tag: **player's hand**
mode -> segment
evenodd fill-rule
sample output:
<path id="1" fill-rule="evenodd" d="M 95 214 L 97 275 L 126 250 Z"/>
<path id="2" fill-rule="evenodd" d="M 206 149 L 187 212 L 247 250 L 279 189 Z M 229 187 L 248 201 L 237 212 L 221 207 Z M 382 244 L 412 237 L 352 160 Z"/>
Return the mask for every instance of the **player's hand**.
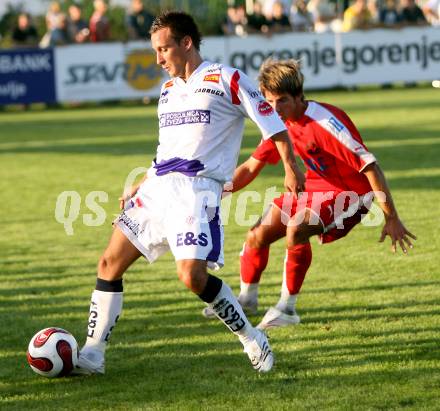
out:
<path id="1" fill-rule="evenodd" d="M 118 200 L 119 200 L 119 206 L 120 210 L 123 210 L 125 207 L 125 203 L 131 199 L 137 192 L 139 188 L 139 185 L 134 185 L 136 186 L 131 187 L 131 189 L 124 193 L 122 195 Z"/>
<path id="2" fill-rule="evenodd" d="M 295 194 L 296 197 L 305 190 L 305 178 L 304 174 L 296 164 L 291 171 L 286 173 L 284 185 L 286 190 Z"/>
<path id="3" fill-rule="evenodd" d="M 393 253 L 396 253 L 397 243 L 405 254 L 408 252 L 408 248 L 413 248 L 413 245 L 410 239 L 417 240 L 416 236 L 409 232 L 403 224 L 398 217 L 387 218 L 383 228 L 379 242 L 383 242 L 387 235 L 390 236 L 392 244 L 391 248 Z"/>
<path id="4" fill-rule="evenodd" d="M 233 182 L 231 181 L 224 183 L 223 190 L 221 195 L 221 199 L 225 199 L 224 198 L 229 196 L 232 195 L 233 189 Z"/>

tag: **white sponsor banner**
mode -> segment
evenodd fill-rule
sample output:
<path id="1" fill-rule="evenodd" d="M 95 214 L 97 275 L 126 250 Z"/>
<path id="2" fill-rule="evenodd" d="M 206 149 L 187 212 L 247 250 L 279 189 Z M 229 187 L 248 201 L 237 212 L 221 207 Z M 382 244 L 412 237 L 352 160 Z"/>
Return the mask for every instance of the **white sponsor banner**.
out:
<path id="1" fill-rule="evenodd" d="M 252 35 L 244 38 L 234 37 L 207 37 L 202 41 L 201 52 L 203 58 L 243 69 L 255 82 L 263 60 L 271 56 L 277 59 L 295 58 L 301 60 L 305 77 L 305 89 L 316 89 L 367 84 L 382 84 L 400 81 L 432 81 L 440 76 L 440 28 L 424 27 L 395 30 L 374 30 L 335 34 L 291 33 L 275 35 L 271 37 Z M 55 49 L 56 89 L 58 101 L 92 101 L 149 97 L 159 97 L 161 83 L 169 78 L 156 64 L 156 58 L 149 42 L 130 42 L 128 43 L 94 44 L 60 47 Z"/>
<path id="2" fill-rule="evenodd" d="M 156 63 L 156 58 L 149 42 L 132 42 L 124 44 L 120 43 L 76 45 L 56 48 L 55 55 L 57 101 L 61 102 L 72 101 L 94 101 L 120 99 L 141 98 L 146 96 L 153 97 L 160 95 L 160 86 L 164 78 L 164 73 Z"/>
<path id="3" fill-rule="evenodd" d="M 314 89 L 367 84 L 382 84 L 400 81 L 430 81 L 439 77 L 440 69 L 440 28 L 430 27 L 408 28 L 398 30 L 380 30 L 358 31 L 347 33 L 327 33 L 323 34 L 307 33 L 289 33 L 268 37 L 254 35 L 244 38 L 226 37 L 222 54 L 217 38 L 215 43 L 210 42 L 215 39 L 207 38 L 202 49 L 203 55 L 210 59 L 219 60 L 226 64 L 242 69 L 252 78 L 256 79 L 261 65 L 265 58 L 285 59 L 292 58 L 301 60 L 305 77 L 305 88 Z"/>
<path id="4" fill-rule="evenodd" d="M 345 86 L 364 84 L 382 84 L 400 81 L 410 82 L 417 81 L 432 81 L 440 76 L 440 28 L 426 27 L 424 28 L 407 28 L 400 30 L 376 30 L 361 32 L 344 33 L 341 40 L 342 46 L 340 63 L 341 73 L 341 84 Z"/>
<path id="5" fill-rule="evenodd" d="M 255 82 L 260 68 L 264 60 L 271 56 L 277 59 L 288 59 L 293 58 L 302 60 L 303 66 L 303 71 L 306 78 L 306 82 L 309 87 L 318 88 L 332 87 L 338 84 L 338 76 L 339 70 L 336 63 L 335 34 L 295 33 L 287 33 L 270 37 L 258 35 L 251 35 L 245 38 L 233 37 L 224 37 L 224 42 L 222 62 L 228 65 L 239 68 L 248 74 Z M 207 37 L 202 48 L 203 57 L 217 61 L 221 55 L 217 39 Z M 214 39 L 216 43 L 211 43 Z"/>

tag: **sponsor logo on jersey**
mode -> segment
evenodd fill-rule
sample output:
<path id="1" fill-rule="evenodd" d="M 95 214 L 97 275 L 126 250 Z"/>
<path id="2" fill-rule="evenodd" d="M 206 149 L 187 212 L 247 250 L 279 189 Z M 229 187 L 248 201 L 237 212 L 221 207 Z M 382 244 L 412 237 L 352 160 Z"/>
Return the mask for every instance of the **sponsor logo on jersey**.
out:
<path id="1" fill-rule="evenodd" d="M 330 117 L 330 118 L 328 121 L 329 126 L 333 129 L 338 133 L 342 131 L 344 129 L 344 125 L 340 122 L 334 117 Z"/>
<path id="2" fill-rule="evenodd" d="M 166 90 L 162 92 L 159 99 L 159 104 L 166 104 L 168 102 L 168 98 L 165 97 L 169 94 L 169 90 Z"/>
<path id="3" fill-rule="evenodd" d="M 260 98 L 262 97 L 262 93 L 258 90 L 254 89 L 247 89 L 246 91 L 251 98 L 255 99 Z"/>
<path id="4" fill-rule="evenodd" d="M 171 80 L 167 81 L 164 85 L 164 87 L 165 89 L 173 86 L 173 80 Z"/>
<path id="5" fill-rule="evenodd" d="M 218 83 L 219 83 L 220 77 L 220 73 L 215 73 L 217 74 L 211 74 L 205 75 L 204 79 L 202 80 L 207 81 Z"/>
<path id="6" fill-rule="evenodd" d="M 210 110 L 185 110 L 187 111 L 175 112 L 171 112 L 165 113 L 160 115 L 159 120 L 159 127 L 178 126 L 178 125 L 191 124 L 201 123 L 210 124 Z"/>
<path id="7" fill-rule="evenodd" d="M 315 172 L 321 175 L 323 175 L 322 173 L 329 167 L 324 163 L 324 158 L 320 156 L 321 157 L 313 158 L 307 158 L 305 159 L 305 163 L 306 167 Z"/>
<path id="8" fill-rule="evenodd" d="M 223 91 L 209 88 L 199 88 L 195 90 L 195 93 L 203 93 L 210 94 L 218 96 L 224 96 L 224 92 Z"/>
<path id="9" fill-rule="evenodd" d="M 257 109 L 260 115 L 265 116 L 273 115 L 274 111 L 273 109 L 268 102 L 264 101 L 260 101 L 257 105 Z"/>

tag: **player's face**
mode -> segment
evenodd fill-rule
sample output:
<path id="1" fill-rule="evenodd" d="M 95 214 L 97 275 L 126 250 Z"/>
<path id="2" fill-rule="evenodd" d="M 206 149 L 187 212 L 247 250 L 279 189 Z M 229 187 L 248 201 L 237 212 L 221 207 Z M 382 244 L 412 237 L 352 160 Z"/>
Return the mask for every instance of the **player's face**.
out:
<path id="1" fill-rule="evenodd" d="M 293 97 L 292 95 L 285 93 L 277 94 L 266 91 L 264 95 L 267 101 L 278 114 L 283 121 L 291 120 L 295 120 L 299 118 L 299 114 L 301 103 L 301 97 Z"/>
<path id="2" fill-rule="evenodd" d="M 187 60 L 188 43 L 185 38 L 178 44 L 171 34 L 171 30 L 167 27 L 157 31 L 151 35 L 151 40 L 152 46 L 156 53 L 157 63 L 166 71 L 167 71 L 170 77 L 185 77 L 185 71 Z"/>

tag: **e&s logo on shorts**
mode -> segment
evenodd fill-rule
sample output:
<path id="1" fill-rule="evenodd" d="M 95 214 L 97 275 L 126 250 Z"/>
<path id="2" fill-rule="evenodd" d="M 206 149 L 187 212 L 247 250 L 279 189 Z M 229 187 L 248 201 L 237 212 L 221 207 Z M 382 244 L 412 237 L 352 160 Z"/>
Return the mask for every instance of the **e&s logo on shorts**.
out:
<path id="1" fill-rule="evenodd" d="M 195 233 L 188 231 L 190 232 L 182 233 L 178 233 L 177 235 L 177 239 L 176 246 L 178 247 L 185 246 L 198 245 L 204 247 L 208 246 L 208 236 L 207 234 L 203 232 L 197 235 Z"/>

